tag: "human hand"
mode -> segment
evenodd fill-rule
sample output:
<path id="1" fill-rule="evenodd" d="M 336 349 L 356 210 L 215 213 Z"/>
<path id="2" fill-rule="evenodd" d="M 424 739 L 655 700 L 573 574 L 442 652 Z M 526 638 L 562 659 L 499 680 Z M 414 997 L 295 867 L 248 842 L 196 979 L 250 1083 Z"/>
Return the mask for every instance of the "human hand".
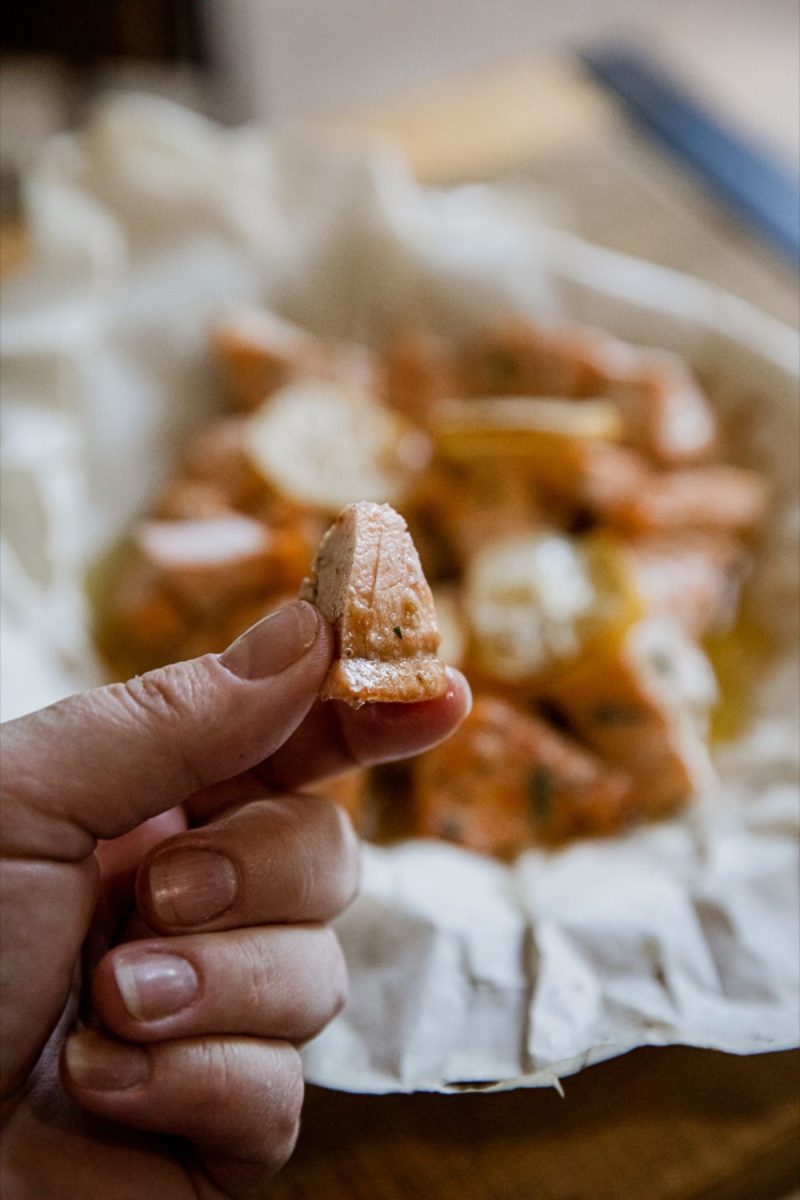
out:
<path id="1" fill-rule="evenodd" d="M 417 753 L 448 735 L 468 710 L 468 687 L 456 672 L 445 697 L 420 705 L 368 705 L 359 710 L 314 700 L 332 659 L 332 631 L 313 607 L 296 602 L 258 623 L 222 655 L 209 655 L 76 696 L 3 727 L 2 928 L 0 1079 L 5 1127 L 0 1190 L 10 1200 L 122 1200 L 209 1200 L 249 1194 L 285 1162 L 296 1140 L 303 1087 L 298 1045 L 318 1032 L 341 1007 L 347 984 L 341 950 L 325 923 L 348 904 L 357 887 L 358 857 L 356 835 L 337 806 L 295 789 L 349 768 Z"/>

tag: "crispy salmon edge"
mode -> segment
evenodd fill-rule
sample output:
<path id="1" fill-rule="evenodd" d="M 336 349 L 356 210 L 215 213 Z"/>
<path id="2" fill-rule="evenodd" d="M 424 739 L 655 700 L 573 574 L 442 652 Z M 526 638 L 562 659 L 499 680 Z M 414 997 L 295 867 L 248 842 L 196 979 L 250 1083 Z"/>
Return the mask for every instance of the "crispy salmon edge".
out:
<path id="1" fill-rule="evenodd" d="M 379 514 L 388 522 L 402 521 L 405 537 L 412 540 L 404 519 L 390 505 L 359 502 L 342 509 L 322 538 L 310 573 L 301 586 L 299 597 L 317 606 L 333 627 L 335 638 L 334 659 L 320 691 L 321 700 L 337 699 L 357 708 L 367 702 L 386 703 L 410 703 L 434 699 L 444 694 L 447 687 L 447 667 L 437 653 L 417 653 L 404 658 L 385 659 L 362 657 L 345 658 L 341 654 L 341 619 L 350 587 L 355 527 L 352 536 L 342 535 L 345 522 L 352 516 L 355 524 L 359 518 L 359 509 L 369 508 L 373 517 Z M 438 637 L 432 594 L 430 610 L 434 631 Z M 333 545 L 337 552 L 325 557 L 324 566 L 320 567 L 324 551 Z M 336 546 L 336 538 L 341 538 L 341 545 Z"/>

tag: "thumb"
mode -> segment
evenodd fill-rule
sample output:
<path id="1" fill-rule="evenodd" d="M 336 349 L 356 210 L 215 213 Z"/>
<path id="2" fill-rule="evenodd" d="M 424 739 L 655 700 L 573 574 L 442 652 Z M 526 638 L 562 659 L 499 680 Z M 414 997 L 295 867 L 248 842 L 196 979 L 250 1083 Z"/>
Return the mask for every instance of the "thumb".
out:
<path id="1" fill-rule="evenodd" d="M 8 797 L 3 832 L 5 853 L 74 859 L 91 852 L 96 838 L 118 837 L 154 815 L 184 801 L 196 791 L 250 769 L 272 754 L 303 720 L 321 686 L 332 656 L 331 629 L 313 606 L 301 601 L 288 605 L 258 622 L 221 655 L 212 655 L 162 668 L 129 681 L 88 691 L 4 726 L 3 770 Z"/>

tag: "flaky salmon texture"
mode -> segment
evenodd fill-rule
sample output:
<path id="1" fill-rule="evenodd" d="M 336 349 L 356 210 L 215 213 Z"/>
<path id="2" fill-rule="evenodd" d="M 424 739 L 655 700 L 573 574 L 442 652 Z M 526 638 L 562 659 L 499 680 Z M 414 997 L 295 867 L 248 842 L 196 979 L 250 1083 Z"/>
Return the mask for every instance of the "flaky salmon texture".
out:
<path id="1" fill-rule="evenodd" d="M 405 520 L 388 504 L 361 502 L 345 506 L 323 538 L 310 575 L 302 584 L 300 596 L 317 606 L 333 627 L 335 636 L 335 658 L 321 690 L 321 699 L 340 699 L 354 706 L 369 702 L 408 702 L 432 699 L 443 694 L 447 686 L 446 667 L 437 654 L 441 639 L 436 623 L 433 598 Z"/>

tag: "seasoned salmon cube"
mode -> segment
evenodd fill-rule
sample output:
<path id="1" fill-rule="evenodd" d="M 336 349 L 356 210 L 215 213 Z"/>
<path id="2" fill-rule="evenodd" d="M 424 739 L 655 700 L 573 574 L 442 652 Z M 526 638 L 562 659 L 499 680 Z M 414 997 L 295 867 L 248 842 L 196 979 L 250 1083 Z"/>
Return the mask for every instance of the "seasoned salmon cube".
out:
<path id="1" fill-rule="evenodd" d="M 550 328 L 519 317 L 486 332 L 463 357 L 461 374 L 464 393 L 472 396 L 497 395 L 565 396 L 575 399 L 607 397 L 619 404 L 625 423 L 624 440 L 664 464 L 690 462 L 707 455 L 716 440 L 716 423 L 707 399 L 689 370 L 677 356 L 632 346 L 591 329 Z"/>
<path id="2" fill-rule="evenodd" d="M 206 519 L 230 513 L 232 507 L 224 491 L 213 483 L 195 479 L 179 478 L 167 484 L 156 503 L 153 515 L 159 519 L 179 520 Z"/>
<path id="3" fill-rule="evenodd" d="M 339 699 L 358 706 L 366 701 L 405 702 L 431 699 L 444 693 L 447 685 L 446 667 L 437 654 L 440 642 L 431 592 L 421 568 L 418 555 L 403 518 L 389 506 L 362 502 L 344 508 L 322 541 L 309 578 L 304 582 L 300 595 L 316 605 L 333 626 L 336 640 L 335 658 L 320 694 L 323 699 Z"/>
<path id="4" fill-rule="evenodd" d="M 688 530 L 674 533 L 639 535 L 630 540 L 628 548 L 635 584 L 648 611 L 670 615 L 693 637 L 698 638 L 731 626 L 738 604 L 739 595 L 748 565 L 748 555 L 741 542 L 725 533 Z"/>
<path id="5" fill-rule="evenodd" d="M 277 570 L 274 535 L 263 523 L 246 516 L 233 513 L 224 517 L 182 521 L 152 520 L 141 522 L 134 533 L 135 543 L 143 559 L 176 597 L 194 609 L 202 612 L 217 609 L 236 598 L 275 586 Z"/>
<path id="6" fill-rule="evenodd" d="M 758 525 L 765 515 L 768 495 L 766 481 L 755 471 L 724 464 L 715 464 L 669 472 L 653 473 L 627 495 L 620 495 L 603 506 L 603 518 L 615 526 L 632 530 L 663 531 L 681 529 L 703 529 L 733 532 L 746 531 Z"/>
<path id="7" fill-rule="evenodd" d="M 643 621 L 616 644 L 598 645 L 551 674 L 542 689 L 580 737 L 607 764 L 628 771 L 636 781 L 636 800 L 647 816 L 660 816 L 679 810 L 691 796 L 714 779 L 707 749 L 695 724 L 689 700 L 675 688 L 671 662 L 653 652 L 642 636 Z"/>
<path id="8" fill-rule="evenodd" d="M 230 507 L 249 511 L 265 503 L 271 493 L 268 484 L 246 455 L 245 446 L 248 425 L 246 418 L 230 417 L 213 423 L 194 436 L 190 442 L 184 457 L 183 468 L 187 479 L 212 487 L 222 494 Z"/>
<path id="9" fill-rule="evenodd" d="M 620 407 L 626 426 L 625 440 L 660 463 L 670 465 L 691 462 L 708 455 L 717 440 L 716 422 L 706 397 L 685 364 L 676 357 L 643 350 L 632 369 L 622 372 L 603 387 L 603 394 L 611 397 Z"/>
<path id="10" fill-rule="evenodd" d="M 423 427 L 427 424 L 431 406 L 434 402 L 456 395 L 458 387 L 451 348 L 447 341 L 432 334 L 421 331 L 410 331 L 399 336 L 389 345 L 384 354 L 384 369 L 387 401 Z"/>
<path id="11" fill-rule="evenodd" d="M 494 462 L 479 461 L 442 467 L 437 495 L 437 519 L 439 528 L 446 538 L 457 561 L 463 564 L 471 558 L 479 548 L 513 532 L 529 532 L 543 523 L 541 508 L 536 500 L 529 468 L 516 460 Z"/>
<path id="12" fill-rule="evenodd" d="M 234 314 L 215 328 L 212 337 L 213 345 L 226 377 L 229 393 L 236 406 L 248 410 L 257 407 L 278 388 L 295 379 L 307 377 L 334 380 L 358 390 L 376 392 L 382 390 L 382 376 L 377 356 L 365 346 L 347 342 L 328 342 L 266 310 L 253 309 Z"/>
<path id="13" fill-rule="evenodd" d="M 186 634 L 188 626 L 185 612 L 165 588 L 163 582 L 139 558 L 128 562 L 115 584 L 109 606 L 117 636 L 144 651 L 157 651 L 172 647 Z"/>
<path id="14" fill-rule="evenodd" d="M 555 842 L 572 835 L 613 833 L 631 817 L 631 781 L 624 772 L 606 769 L 597 758 L 542 719 L 496 696 L 478 695 L 470 715 L 451 738 L 413 761 L 415 831 L 418 835 L 440 837 L 483 853 L 511 857 L 535 842 Z"/>
<path id="15" fill-rule="evenodd" d="M 605 350 L 609 339 L 588 331 L 574 331 L 541 326 L 526 318 L 514 317 L 484 332 L 463 352 L 460 362 L 460 378 L 464 394 L 476 396 L 509 395 L 587 397 L 600 395 L 607 376 Z"/>
<path id="16" fill-rule="evenodd" d="M 552 494 L 575 510 L 585 511 L 602 522 L 608 512 L 614 512 L 629 502 L 651 476 L 646 461 L 632 449 L 606 441 L 587 438 L 576 438 L 562 441 L 554 451 L 537 459 L 535 480 L 538 486 L 545 494 Z"/>
<path id="17" fill-rule="evenodd" d="M 232 401 L 239 407 L 246 409 L 255 408 L 274 390 L 302 371 L 304 363 L 313 363 L 318 342 L 310 333 L 266 310 L 248 309 L 233 314 L 212 330 L 212 344 L 222 368 Z"/>

